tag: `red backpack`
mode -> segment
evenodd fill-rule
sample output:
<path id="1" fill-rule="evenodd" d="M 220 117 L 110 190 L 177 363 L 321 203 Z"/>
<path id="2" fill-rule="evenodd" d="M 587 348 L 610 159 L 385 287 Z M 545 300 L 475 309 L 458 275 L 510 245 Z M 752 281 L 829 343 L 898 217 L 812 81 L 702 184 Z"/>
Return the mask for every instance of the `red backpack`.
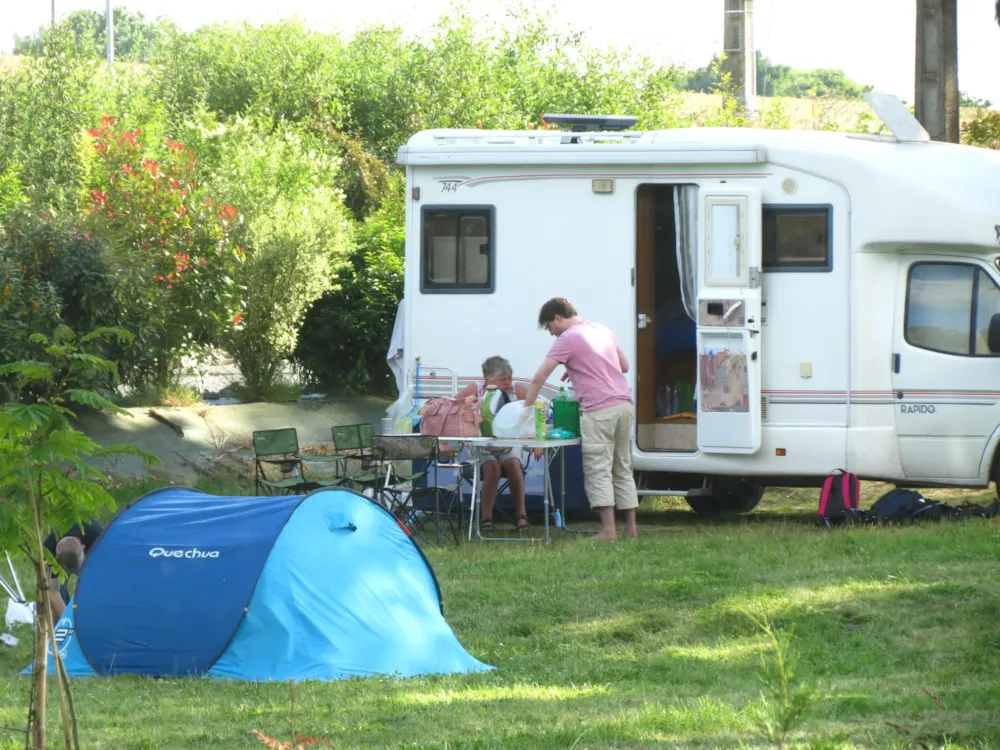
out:
<path id="1" fill-rule="evenodd" d="M 823 481 L 818 512 L 820 525 L 827 526 L 836 525 L 851 520 L 858 520 L 864 515 L 859 508 L 860 484 L 858 477 L 841 469 L 837 469 Z"/>
<path id="2" fill-rule="evenodd" d="M 480 426 L 482 419 L 480 404 L 477 396 L 470 396 L 460 399 L 444 397 L 428 400 L 420 410 L 420 434 L 425 435 L 452 437 L 481 437 Z"/>

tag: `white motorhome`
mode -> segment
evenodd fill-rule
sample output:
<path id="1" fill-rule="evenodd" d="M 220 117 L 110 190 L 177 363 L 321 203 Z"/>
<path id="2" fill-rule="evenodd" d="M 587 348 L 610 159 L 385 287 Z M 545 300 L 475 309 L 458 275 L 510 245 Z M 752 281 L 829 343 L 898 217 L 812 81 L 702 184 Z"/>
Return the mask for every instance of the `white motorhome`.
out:
<path id="1" fill-rule="evenodd" d="M 420 132 L 398 151 L 407 176 L 405 290 L 399 320 L 402 370 L 421 398 L 447 394 L 480 377 L 480 362 L 491 354 L 507 356 L 521 381 L 529 381 L 553 341 L 537 325 L 538 308 L 551 296 L 567 297 L 584 317 L 610 326 L 632 363 L 628 376 L 635 398 L 634 468 L 643 493 L 684 495 L 695 511 L 751 510 L 766 486 L 812 486 L 836 468 L 901 485 L 983 487 L 996 477 L 1000 419 L 1000 252 L 1000 153 L 933 141 L 896 97 L 868 96 L 889 132 L 875 135 L 778 130 L 693 128 L 647 132 L 629 131 L 630 118 L 549 117 L 574 129 L 529 131 L 439 130 Z M 559 389 L 560 367 L 550 380 L 549 398 Z"/>

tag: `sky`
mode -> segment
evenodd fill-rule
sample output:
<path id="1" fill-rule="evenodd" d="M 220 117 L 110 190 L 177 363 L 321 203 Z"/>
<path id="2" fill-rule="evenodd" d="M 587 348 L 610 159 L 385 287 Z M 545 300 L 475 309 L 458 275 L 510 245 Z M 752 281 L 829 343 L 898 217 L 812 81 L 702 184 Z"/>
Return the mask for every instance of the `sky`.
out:
<path id="1" fill-rule="evenodd" d="M 914 98 L 915 0 L 754 0 L 754 45 L 773 61 L 799 68 L 841 68 L 856 82 L 874 86 L 877 92 L 895 94 L 911 104 Z M 551 11 L 556 23 L 584 31 L 593 44 L 633 48 L 663 62 L 699 68 L 722 48 L 724 0 L 633 0 L 630 4 L 587 0 L 534 0 L 537 8 Z M 417 35 L 450 9 L 453 0 L 114 0 L 114 4 L 153 18 L 166 14 L 186 31 L 208 23 L 247 20 L 256 24 L 296 16 L 318 31 L 350 31 L 372 22 L 398 25 Z M 1000 106 L 1000 67 L 996 63 L 1000 29 L 994 20 L 994 0 L 958 0 L 959 89 Z M 103 0 L 0 0 L 0 53 L 10 53 L 15 33 L 24 37 L 50 21 L 53 1 L 58 19 L 77 9 L 105 10 Z M 493 0 L 469 0 L 467 5 L 474 16 L 487 16 L 504 5 Z"/>

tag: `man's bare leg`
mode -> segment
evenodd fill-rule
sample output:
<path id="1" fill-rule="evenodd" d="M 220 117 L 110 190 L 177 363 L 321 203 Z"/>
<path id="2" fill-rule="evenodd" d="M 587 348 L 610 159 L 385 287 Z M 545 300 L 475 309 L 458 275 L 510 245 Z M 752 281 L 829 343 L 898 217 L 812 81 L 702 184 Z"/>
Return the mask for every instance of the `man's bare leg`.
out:
<path id="1" fill-rule="evenodd" d="M 615 522 L 615 510 L 614 506 L 600 507 L 600 514 L 602 527 L 602 531 L 594 537 L 595 539 L 614 540 L 617 538 L 617 534 Z"/>
<path id="2" fill-rule="evenodd" d="M 625 531 L 626 535 L 633 538 L 637 538 L 638 534 L 636 522 L 636 509 L 624 510 L 625 524 Z"/>

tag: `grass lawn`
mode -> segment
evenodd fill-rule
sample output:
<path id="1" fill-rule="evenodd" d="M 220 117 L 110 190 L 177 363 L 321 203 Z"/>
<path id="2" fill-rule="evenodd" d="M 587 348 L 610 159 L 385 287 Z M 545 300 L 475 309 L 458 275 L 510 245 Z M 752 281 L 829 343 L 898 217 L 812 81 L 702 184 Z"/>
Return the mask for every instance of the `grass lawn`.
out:
<path id="1" fill-rule="evenodd" d="M 759 727 L 778 704 L 766 699 L 760 660 L 773 661 L 775 646 L 746 615 L 767 619 L 779 633 L 792 633 L 790 651 L 799 658 L 791 688 L 807 681 L 817 693 L 791 734 L 798 747 L 1000 748 L 1000 522 L 980 519 L 905 527 L 824 531 L 813 526 L 816 492 L 770 492 L 756 513 L 733 522 L 695 517 L 682 502 L 644 503 L 640 542 L 610 544 L 558 536 L 551 545 L 472 545 L 427 551 L 443 589 L 446 617 L 467 650 L 498 669 L 483 675 L 408 680 L 368 679 L 296 685 L 295 725 L 307 735 L 329 738 L 336 748 L 703 748 L 770 747 Z M 290 686 L 172 679 L 80 679 L 74 682 L 84 748 L 264 748 L 253 730 L 287 741 Z M 0 647 L 0 728 L 24 725 L 28 680 L 14 673 L 29 662 L 30 629 L 20 628 L 18 648 Z M 60 746 L 57 706 L 51 703 L 51 747 Z M 24 738 L 0 733 L 0 748 L 24 748 Z M 928 491 L 926 496 L 955 500 L 957 493 Z M 868 507 L 880 489 L 868 487 L 863 507 Z M 985 504 L 987 492 L 960 495 Z"/>

